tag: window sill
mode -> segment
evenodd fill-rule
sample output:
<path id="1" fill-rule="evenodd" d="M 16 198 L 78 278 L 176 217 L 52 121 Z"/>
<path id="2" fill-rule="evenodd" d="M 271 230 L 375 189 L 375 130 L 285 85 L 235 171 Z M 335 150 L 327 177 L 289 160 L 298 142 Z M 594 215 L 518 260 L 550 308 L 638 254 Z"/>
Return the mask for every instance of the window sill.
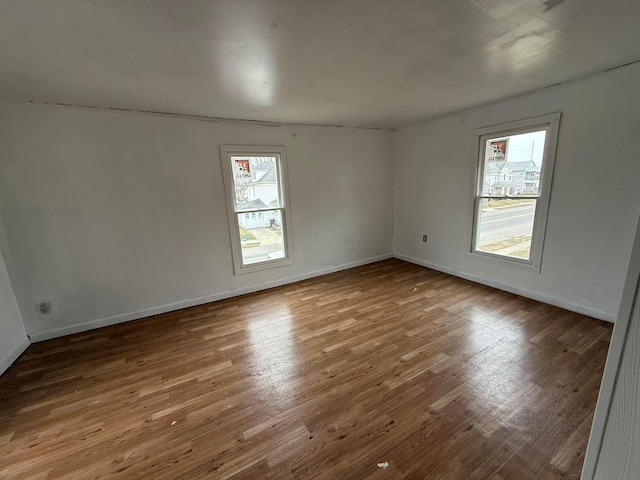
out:
<path id="1" fill-rule="evenodd" d="M 521 270 L 525 270 L 534 273 L 540 273 L 542 267 L 531 264 L 520 262 L 516 260 L 511 260 L 507 258 L 496 256 L 496 255 L 473 252 L 466 252 L 465 257 L 472 260 L 488 263 L 499 266 L 504 266 Z"/>
<path id="2" fill-rule="evenodd" d="M 277 259 L 279 260 L 268 261 L 246 266 L 239 267 L 235 269 L 235 274 L 238 275 L 249 273 L 252 273 L 273 268 L 285 266 L 293 264 L 293 259 Z"/>

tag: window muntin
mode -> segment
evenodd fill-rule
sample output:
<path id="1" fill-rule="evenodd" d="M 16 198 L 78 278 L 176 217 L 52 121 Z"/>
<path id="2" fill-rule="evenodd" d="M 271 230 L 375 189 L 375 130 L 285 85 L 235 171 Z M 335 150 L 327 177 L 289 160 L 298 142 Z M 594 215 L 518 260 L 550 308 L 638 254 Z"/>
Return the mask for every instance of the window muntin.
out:
<path id="1" fill-rule="evenodd" d="M 471 251 L 485 256 L 536 267 L 540 267 L 551 180 L 560 113 L 478 130 L 478 179 L 476 191 L 472 246 Z"/>
<path id="2" fill-rule="evenodd" d="M 223 168 L 228 189 L 227 200 L 230 222 L 235 273 L 244 273 L 292 263 L 290 248 L 290 234 L 288 230 L 288 212 L 286 208 L 285 171 L 285 153 L 283 147 L 245 147 L 221 146 Z"/>

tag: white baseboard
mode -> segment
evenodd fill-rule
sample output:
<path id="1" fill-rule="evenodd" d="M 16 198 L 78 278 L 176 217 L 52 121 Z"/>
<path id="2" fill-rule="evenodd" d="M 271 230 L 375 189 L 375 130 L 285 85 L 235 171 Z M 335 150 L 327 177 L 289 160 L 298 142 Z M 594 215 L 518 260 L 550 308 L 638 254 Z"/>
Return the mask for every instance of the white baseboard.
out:
<path id="1" fill-rule="evenodd" d="M 0 375 L 2 375 L 18 358 L 30 345 L 31 343 L 28 337 L 25 337 L 19 345 L 18 345 L 10 352 L 1 359 L 0 360 Z"/>
<path id="2" fill-rule="evenodd" d="M 77 324 L 40 332 L 33 332 L 29 334 L 30 342 L 37 342 L 103 327 L 126 322 L 168 312 L 221 300 L 259 291 L 280 286 L 315 277 L 372 263 L 394 257 L 398 259 L 436 270 L 471 281 L 536 300 L 545 303 L 613 323 L 616 317 L 613 313 L 604 312 L 567 301 L 476 276 L 440 265 L 403 255 L 390 253 L 374 257 L 330 267 L 253 286 L 187 299 L 172 303 L 89 321 Z M 24 350 L 29 344 L 27 339 L 26 346 L 19 351 L 13 359 L 5 358 L 0 363 L 0 372 L 7 368 Z"/>
<path id="3" fill-rule="evenodd" d="M 422 260 L 398 254 L 394 254 L 395 258 L 422 266 L 458 277 L 468 280 L 535 300 L 602 320 L 612 323 L 616 321 L 616 313 L 604 312 L 567 301 L 528 290 L 501 283 L 493 280 L 483 278 L 447 267 Z"/>
<path id="4" fill-rule="evenodd" d="M 225 299 L 276 287 L 319 276 L 372 263 L 394 257 L 392 253 L 334 266 L 329 267 L 298 275 L 239 289 L 222 292 L 179 301 L 169 304 L 143 309 L 136 311 L 93 320 L 77 324 L 40 332 L 30 332 L 29 336 L 32 342 L 38 342 L 76 333 L 135 320 L 155 315 Z"/>

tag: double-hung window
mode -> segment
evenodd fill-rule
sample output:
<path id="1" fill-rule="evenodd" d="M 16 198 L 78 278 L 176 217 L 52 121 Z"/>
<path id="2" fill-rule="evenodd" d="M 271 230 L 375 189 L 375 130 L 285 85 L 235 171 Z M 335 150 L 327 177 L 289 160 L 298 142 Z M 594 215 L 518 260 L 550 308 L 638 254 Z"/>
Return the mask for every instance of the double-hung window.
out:
<path id="1" fill-rule="evenodd" d="M 473 234 L 471 252 L 482 256 L 530 267 L 539 271 L 541 263 L 559 124 L 560 113 L 543 116 L 475 130 L 478 148 L 478 170 L 475 199 Z"/>
<path id="2" fill-rule="evenodd" d="M 292 263 L 289 208 L 287 194 L 286 153 L 284 147 L 275 146 L 246 146 L 224 145 L 220 149 L 224 176 L 235 274 L 251 272 Z"/>

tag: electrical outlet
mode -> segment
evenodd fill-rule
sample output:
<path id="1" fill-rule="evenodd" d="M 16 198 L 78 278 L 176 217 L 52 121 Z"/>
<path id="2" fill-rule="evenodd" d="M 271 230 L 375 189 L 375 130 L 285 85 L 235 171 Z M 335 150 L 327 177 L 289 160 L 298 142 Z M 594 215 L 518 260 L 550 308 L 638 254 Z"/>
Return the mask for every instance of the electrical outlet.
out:
<path id="1" fill-rule="evenodd" d="M 422 241 L 426 243 L 428 238 L 426 234 L 424 234 L 422 238 Z"/>
<path id="2" fill-rule="evenodd" d="M 40 315 L 46 315 L 50 314 L 52 310 L 51 307 L 51 303 L 49 302 L 40 302 L 37 306 L 38 311 Z"/>

